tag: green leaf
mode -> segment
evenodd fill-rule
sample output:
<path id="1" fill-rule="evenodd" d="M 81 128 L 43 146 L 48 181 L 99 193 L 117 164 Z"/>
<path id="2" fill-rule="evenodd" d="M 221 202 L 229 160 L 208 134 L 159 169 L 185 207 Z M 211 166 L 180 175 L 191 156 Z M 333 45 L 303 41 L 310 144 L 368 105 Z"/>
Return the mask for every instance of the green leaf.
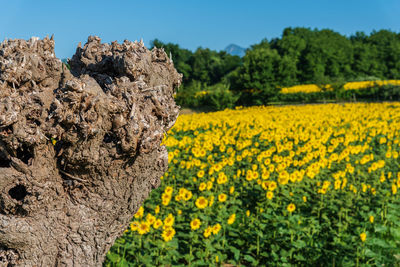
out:
<path id="1" fill-rule="evenodd" d="M 244 257 L 244 261 L 245 260 L 249 262 L 254 264 L 257 263 L 257 260 L 251 256 L 249 255 L 245 255 Z"/>
<path id="2" fill-rule="evenodd" d="M 376 256 L 376 253 L 375 253 L 371 250 L 367 248 L 365 251 L 365 256 L 373 258 Z"/>
<path id="3" fill-rule="evenodd" d="M 296 241 L 292 243 L 296 248 L 300 249 L 306 247 L 306 243 L 302 240 L 296 240 Z"/>
<path id="4" fill-rule="evenodd" d="M 391 227 L 393 228 L 390 229 L 390 231 L 394 238 L 398 240 L 399 238 L 400 240 L 400 228 Z"/>
<path id="5" fill-rule="evenodd" d="M 234 254 L 234 258 L 236 262 L 238 262 L 240 257 L 240 250 L 235 247 L 231 246 L 230 248 L 229 246 L 230 251 Z"/>
<path id="6" fill-rule="evenodd" d="M 376 225 L 375 228 L 375 232 L 380 233 L 386 232 L 388 228 L 386 227 L 388 226 L 380 225 Z"/>
<path id="7" fill-rule="evenodd" d="M 389 248 L 390 246 L 387 242 L 381 239 L 377 238 L 373 238 L 370 240 L 370 244 L 373 245 L 378 246 L 382 248 Z"/>
<path id="8" fill-rule="evenodd" d="M 117 265 L 119 267 L 126 267 L 131 266 L 133 265 L 129 264 L 128 260 L 127 262 L 123 257 L 121 260 Z"/>
<path id="9" fill-rule="evenodd" d="M 113 263 L 118 263 L 120 260 L 120 256 L 116 254 L 112 253 L 108 253 L 107 255 L 107 259 Z"/>

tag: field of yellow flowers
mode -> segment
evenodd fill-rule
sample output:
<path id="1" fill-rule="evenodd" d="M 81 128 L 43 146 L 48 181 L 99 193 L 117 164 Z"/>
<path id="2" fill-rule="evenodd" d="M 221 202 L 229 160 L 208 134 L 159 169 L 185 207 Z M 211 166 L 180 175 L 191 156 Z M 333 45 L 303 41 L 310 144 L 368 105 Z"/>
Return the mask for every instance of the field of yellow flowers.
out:
<path id="1" fill-rule="evenodd" d="M 154 191 L 134 217 L 130 226 L 108 253 L 104 266 L 266 266 L 289 266 L 296 265 L 319 266 L 351 266 L 380 265 L 393 266 L 400 263 L 400 205 L 398 189 L 400 185 L 399 151 L 400 131 L 400 103 L 356 104 L 337 104 L 240 108 L 205 114 L 182 115 L 164 140 L 169 152 L 169 170 L 163 177 L 161 187 Z"/>
<path id="2" fill-rule="evenodd" d="M 372 87 L 376 86 L 380 87 L 381 86 L 390 85 L 399 86 L 400 84 L 400 80 L 379 80 L 375 81 L 368 81 L 352 82 L 348 82 L 343 85 L 344 90 L 358 90 Z M 283 94 L 300 93 L 312 93 L 321 92 L 321 88 L 318 85 L 314 84 L 306 84 L 302 85 L 298 85 L 289 87 L 281 88 L 281 93 Z M 329 84 L 325 86 L 328 90 L 333 89 Z"/>

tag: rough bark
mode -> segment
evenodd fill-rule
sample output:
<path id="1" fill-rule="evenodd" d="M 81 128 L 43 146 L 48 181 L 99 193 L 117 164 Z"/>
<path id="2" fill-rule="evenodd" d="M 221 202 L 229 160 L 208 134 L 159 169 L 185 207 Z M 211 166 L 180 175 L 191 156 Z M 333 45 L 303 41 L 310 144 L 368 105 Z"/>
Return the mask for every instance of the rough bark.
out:
<path id="1" fill-rule="evenodd" d="M 123 233 L 132 217 L 152 189 L 160 184 L 160 177 L 167 169 L 167 150 L 161 143 L 164 133 L 174 125 L 179 111 L 173 99 L 174 90 L 180 85 L 181 78 L 162 49 L 149 50 L 140 42 L 130 42 L 102 44 L 100 38 L 91 36 L 83 48 L 79 46 L 70 63 L 71 71 L 54 54 L 54 39 L 6 40 L 0 46 L 0 266 L 101 266 L 105 255 L 117 237 Z"/>

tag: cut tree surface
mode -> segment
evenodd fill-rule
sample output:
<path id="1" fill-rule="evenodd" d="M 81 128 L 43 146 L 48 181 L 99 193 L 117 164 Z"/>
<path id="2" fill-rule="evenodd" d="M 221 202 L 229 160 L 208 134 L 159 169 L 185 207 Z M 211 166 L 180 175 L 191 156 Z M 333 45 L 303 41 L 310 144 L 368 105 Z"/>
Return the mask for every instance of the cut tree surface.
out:
<path id="1" fill-rule="evenodd" d="M 132 216 L 138 209 L 151 190 L 160 184 L 160 177 L 166 171 L 168 162 L 166 149 L 161 143 L 164 133 L 170 129 L 177 119 L 179 108 L 174 102 L 173 95 L 181 80 L 171 61 L 162 49 L 148 50 L 142 42 L 102 43 L 99 37 L 91 36 L 83 47 L 79 46 L 69 63 L 71 70 L 54 55 L 54 39 L 6 40 L 0 46 L 0 266 L 101 266 L 105 255 L 115 240 L 126 228 Z"/>

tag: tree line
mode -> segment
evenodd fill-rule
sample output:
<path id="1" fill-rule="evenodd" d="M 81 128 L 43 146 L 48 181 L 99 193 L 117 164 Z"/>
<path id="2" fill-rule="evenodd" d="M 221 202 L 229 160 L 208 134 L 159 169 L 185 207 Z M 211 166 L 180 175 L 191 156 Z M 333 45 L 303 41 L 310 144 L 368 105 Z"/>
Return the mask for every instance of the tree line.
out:
<path id="1" fill-rule="evenodd" d="M 164 43 L 157 39 L 153 41 L 151 46 L 162 47 L 171 56 L 178 71 L 183 74 L 183 83 L 178 92 L 177 102 L 183 106 L 192 106 L 211 105 L 218 109 L 232 106 L 236 104 L 247 105 L 264 104 L 279 93 L 280 87 L 311 83 L 319 84 L 340 83 L 347 81 L 355 81 L 381 79 L 400 79 L 400 34 L 389 30 L 372 31 L 369 35 L 359 31 L 348 37 L 329 29 L 314 29 L 298 27 L 284 29 L 281 38 L 265 39 L 247 49 L 244 57 L 233 56 L 223 51 L 216 51 L 200 47 L 194 52 L 172 43 Z M 200 92 L 205 92 L 203 97 L 198 97 Z"/>

